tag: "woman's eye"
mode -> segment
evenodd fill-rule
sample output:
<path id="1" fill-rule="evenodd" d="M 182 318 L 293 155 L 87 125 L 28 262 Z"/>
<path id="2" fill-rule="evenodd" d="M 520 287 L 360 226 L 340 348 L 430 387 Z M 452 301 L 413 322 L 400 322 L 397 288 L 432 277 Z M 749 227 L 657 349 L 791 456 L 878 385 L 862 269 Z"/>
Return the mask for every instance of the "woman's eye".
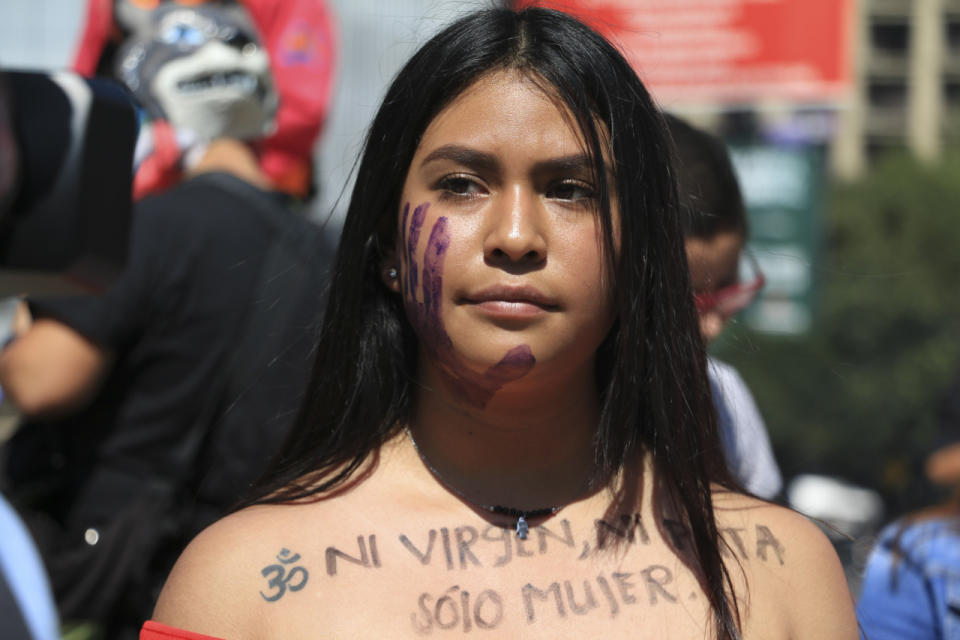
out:
<path id="1" fill-rule="evenodd" d="M 479 184 L 469 177 L 453 175 L 445 177 L 440 180 L 437 185 L 438 189 L 448 194 L 459 196 L 472 196 L 480 194 L 482 190 Z"/>
<path id="2" fill-rule="evenodd" d="M 592 188 L 588 184 L 577 181 L 566 181 L 554 185 L 549 188 L 546 195 L 551 198 L 569 201 L 580 202 L 594 199 L 595 194 Z"/>

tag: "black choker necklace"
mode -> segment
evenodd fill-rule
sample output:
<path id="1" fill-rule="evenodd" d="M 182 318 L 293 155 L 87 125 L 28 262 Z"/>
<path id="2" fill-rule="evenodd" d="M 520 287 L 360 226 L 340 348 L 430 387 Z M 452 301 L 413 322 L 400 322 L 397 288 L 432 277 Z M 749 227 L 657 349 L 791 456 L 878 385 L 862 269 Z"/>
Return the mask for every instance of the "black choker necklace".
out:
<path id="1" fill-rule="evenodd" d="M 527 539 L 529 529 L 528 520 L 555 514 L 567 504 L 530 510 L 524 510 L 498 505 L 488 505 L 475 501 L 446 481 L 440 473 L 423 454 L 408 427 L 404 427 L 406 434 L 422 462 L 439 483 L 467 502 L 490 513 L 517 518 L 516 527 L 516 536 L 523 540 Z"/>

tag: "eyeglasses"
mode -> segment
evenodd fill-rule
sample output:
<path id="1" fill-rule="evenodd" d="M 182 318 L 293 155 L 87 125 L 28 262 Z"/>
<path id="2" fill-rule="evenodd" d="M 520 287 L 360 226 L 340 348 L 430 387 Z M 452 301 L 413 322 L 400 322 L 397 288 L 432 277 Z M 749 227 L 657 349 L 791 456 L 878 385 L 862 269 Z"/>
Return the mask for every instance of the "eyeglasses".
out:
<path id="1" fill-rule="evenodd" d="M 745 251 L 741 257 L 737 282 L 715 291 L 695 294 L 694 299 L 698 313 L 702 315 L 708 313 L 717 313 L 725 317 L 730 317 L 749 306 L 763 287 L 765 283 L 765 278 L 756 260 L 750 252 Z"/>

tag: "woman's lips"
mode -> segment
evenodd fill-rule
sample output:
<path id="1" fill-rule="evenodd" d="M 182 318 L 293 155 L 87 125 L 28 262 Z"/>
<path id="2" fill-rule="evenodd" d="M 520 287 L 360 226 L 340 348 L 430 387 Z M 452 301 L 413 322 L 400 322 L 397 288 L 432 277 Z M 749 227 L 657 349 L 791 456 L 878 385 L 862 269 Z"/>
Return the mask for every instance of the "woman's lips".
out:
<path id="1" fill-rule="evenodd" d="M 527 318 L 558 310 L 558 305 L 556 301 L 533 287 L 523 286 L 518 287 L 510 286 L 493 286 L 466 295 L 463 300 L 465 304 L 472 305 L 487 315 L 505 318 Z"/>
<path id="2" fill-rule="evenodd" d="M 476 303 L 476 307 L 487 315 L 506 318 L 516 318 L 533 317 L 547 312 L 544 308 L 528 302 L 491 300 Z"/>

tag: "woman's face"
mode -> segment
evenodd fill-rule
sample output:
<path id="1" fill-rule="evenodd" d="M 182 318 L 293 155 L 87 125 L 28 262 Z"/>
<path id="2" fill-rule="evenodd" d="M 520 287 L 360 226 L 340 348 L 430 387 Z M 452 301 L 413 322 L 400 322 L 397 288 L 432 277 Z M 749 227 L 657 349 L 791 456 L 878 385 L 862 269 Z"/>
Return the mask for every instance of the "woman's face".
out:
<path id="1" fill-rule="evenodd" d="M 605 269 L 596 194 L 586 146 L 571 117 L 537 87 L 514 71 L 502 71 L 483 77 L 454 100 L 429 124 L 412 159 L 402 192 L 397 249 L 399 277 L 389 283 L 403 296 L 408 315 L 420 339 L 422 363 L 473 405 L 482 406 L 505 384 L 517 389 L 527 382 L 579 377 L 593 381 L 593 355 L 612 325 L 612 297 Z"/>

